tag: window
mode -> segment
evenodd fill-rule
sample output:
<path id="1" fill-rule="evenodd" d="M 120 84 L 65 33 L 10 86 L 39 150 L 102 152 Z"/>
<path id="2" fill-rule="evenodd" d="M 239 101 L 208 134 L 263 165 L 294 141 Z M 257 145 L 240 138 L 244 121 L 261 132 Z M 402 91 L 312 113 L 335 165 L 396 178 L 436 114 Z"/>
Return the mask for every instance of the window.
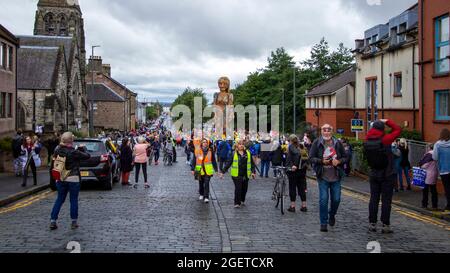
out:
<path id="1" fill-rule="evenodd" d="M 404 24 L 400 24 L 399 29 L 399 33 L 403 33 L 402 34 L 398 35 L 398 42 L 401 43 L 405 41 L 406 41 L 406 33 L 404 33 L 406 31 L 407 25 L 406 23 L 402 23 Z"/>
<path id="2" fill-rule="evenodd" d="M 1 59 L 2 57 L 1 65 L 5 70 L 7 66 L 7 45 L 4 43 L 2 43 L 1 46 Z"/>
<path id="3" fill-rule="evenodd" d="M 328 108 L 331 108 L 331 104 L 332 98 L 330 95 L 328 98 Z"/>
<path id="4" fill-rule="evenodd" d="M 450 119 L 450 90 L 445 90 L 447 91 L 437 91 L 436 94 L 436 118 L 434 119 L 441 121 L 449 121 Z"/>
<path id="5" fill-rule="evenodd" d="M 393 45 L 397 44 L 398 43 L 397 28 L 398 27 L 393 27 L 395 28 L 391 28 L 390 39 L 390 44 Z"/>
<path id="6" fill-rule="evenodd" d="M 4 118 L 5 116 L 5 105 L 6 93 L 0 93 L 0 118 Z"/>
<path id="7" fill-rule="evenodd" d="M 377 78 L 369 78 L 367 79 L 366 80 L 366 96 L 367 116 L 367 121 L 370 122 L 374 121 L 378 119 L 377 95 L 378 87 Z"/>
<path id="8" fill-rule="evenodd" d="M 4 60 L 3 55 L 3 43 L 0 43 L 0 68 L 4 66 L 3 61 Z"/>
<path id="9" fill-rule="evenodd" d="M 7 68 L 12 71 L 13 69 L 13 48 L 9 46 L 6 48 L 8 48 L 7 63 Z"/>
<path id="10" fill-rule="evenodd" d="M 401 96 L 402 94 L 402 73 L 395 73 L 394 76 L 394 96 Z"/>
<path id="11" fill-rule="evenodd" d="M 12 95 L 11 93 L 7 93 L 6 95 L 5 106 L 5 117 L 10 118 L 12 117 Z"/>
<path id="12" fill-rule="evenodd" d="M 449 57 L 450 53 L 449 47 L 450 48 L 449 40 L 450 38 L 449 29 L 450 25 L 449 20 L 449 16 L 447 15 L 436 19 L 435 29 L 436 35 L 436 50 L 435 48 L 436 54 L 436 62 L 435 60 L 436 72 L 437 74 L 446 73 L 450 71 L 450 61 Z"/>

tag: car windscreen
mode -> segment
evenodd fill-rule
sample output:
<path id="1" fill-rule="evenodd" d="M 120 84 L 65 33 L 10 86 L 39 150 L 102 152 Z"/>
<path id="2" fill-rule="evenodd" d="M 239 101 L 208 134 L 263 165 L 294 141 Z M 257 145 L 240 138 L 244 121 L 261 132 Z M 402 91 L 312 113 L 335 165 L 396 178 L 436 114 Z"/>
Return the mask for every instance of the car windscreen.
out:
<path id="1" fill-rule="evenodd" d="M 73 145 L 78 146 L 84 145 L 86 148 L 88 153 L 104 153 L 108 152 L 106 150 L 105 144 L 101 143 L 103 142 L 86 141 L 86 142 L 81 141 L 77 141 L 73 143 L 75 144 Z"/>

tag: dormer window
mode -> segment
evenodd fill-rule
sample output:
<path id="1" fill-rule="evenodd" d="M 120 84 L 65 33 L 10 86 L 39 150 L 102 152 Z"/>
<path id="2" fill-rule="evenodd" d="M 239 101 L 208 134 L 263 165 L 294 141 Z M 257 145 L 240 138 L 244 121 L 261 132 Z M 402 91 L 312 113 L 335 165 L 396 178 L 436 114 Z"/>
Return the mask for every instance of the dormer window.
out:
<path id="1" fill-rule="evenodd" d="M 390 44 L 393 45 L 397 44 L 398 43 L 397 28 L 398 27 L 393 27 L 392 29 L 391 27 L 390 36 Z"/>
<path id="2" fill-rule="evenodd" d="M 406 33 L 405 33 L 407 29 L 407 24 L 406 22 L 399 25 L 399 32 L 400 34 L 398 36 L 398 42 L 401 43 L 405 41 L 406 41 Z"/>

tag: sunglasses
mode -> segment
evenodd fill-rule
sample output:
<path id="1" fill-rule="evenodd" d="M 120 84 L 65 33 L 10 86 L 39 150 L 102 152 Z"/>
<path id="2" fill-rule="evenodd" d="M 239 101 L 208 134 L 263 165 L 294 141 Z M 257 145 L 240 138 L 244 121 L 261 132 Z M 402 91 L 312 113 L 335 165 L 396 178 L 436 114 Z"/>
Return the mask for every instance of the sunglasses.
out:
<path id="1" fill-rule="evenodd" d="M 333 131 L 332 130 L 332 128 L 328 128 L 330 127 L 326 128 L 322 128 L 322 131 L 329 132 Z"/>

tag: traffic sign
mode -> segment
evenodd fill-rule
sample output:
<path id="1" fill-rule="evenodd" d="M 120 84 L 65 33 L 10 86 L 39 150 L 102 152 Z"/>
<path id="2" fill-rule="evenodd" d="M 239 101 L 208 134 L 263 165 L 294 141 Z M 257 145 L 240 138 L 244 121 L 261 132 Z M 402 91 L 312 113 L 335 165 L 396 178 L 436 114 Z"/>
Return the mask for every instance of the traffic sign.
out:
<path id="1" fill-rule="evenodd" d="M 361 119 L 352 119 L 351 122 L 351 131 L 354 132 L 363 132 L 364 130 L 364 121 Z"/>

